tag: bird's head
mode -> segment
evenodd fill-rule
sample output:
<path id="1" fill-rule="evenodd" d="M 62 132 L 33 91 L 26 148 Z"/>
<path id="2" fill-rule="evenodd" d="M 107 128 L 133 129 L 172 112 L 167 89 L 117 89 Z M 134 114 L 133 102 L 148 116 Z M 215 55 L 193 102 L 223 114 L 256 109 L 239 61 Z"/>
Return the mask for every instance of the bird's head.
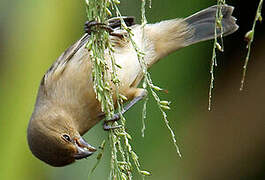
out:
<path id="1" fill-rule="evenodd" d="M 46 115 L 38 116 L 33 114 L 28 126 L 27 135 L 28 142 L 30 149 L 35 156 L 49 165 L 58 167 L 67 165 L 72 163 L 76 160 L 88 157 L 94 153 L 96 149 L 90 145 L 81 137 L 79 133 L 71 122 L 62 116 L 55 116 L 42 119 Z M 42 117 L 41 119 L 38 117 Z"/>

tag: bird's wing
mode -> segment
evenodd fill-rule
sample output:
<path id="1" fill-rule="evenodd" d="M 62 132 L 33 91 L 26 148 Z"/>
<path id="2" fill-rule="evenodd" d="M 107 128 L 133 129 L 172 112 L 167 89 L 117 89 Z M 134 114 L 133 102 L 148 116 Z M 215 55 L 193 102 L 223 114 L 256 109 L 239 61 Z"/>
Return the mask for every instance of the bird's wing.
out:
<path id="1" fill-rule="evenodd" d="M 49 79 L 49 78 L 53 77 L 58 77 L 64 70 L 67 64 L 78 50 L 87 43 L 90 36 L 87 34 L 86 34 L 80 38 L 76 43 L 71 46 L 65 51 L 60 55 L 60 56 L 53 64 L 48 70 L 44 76 L 41 82 L 41 85 L 45 86 L 45 85 Z"/>
<path id="2" fill-rule="evenodd" d="M 59 78 L 60 76 L 64 71 L 68 63 L 80 48 L 84 46 L 88 41 L 90 37 L 89 33 L 84 35 L 78 41 L 61 54 L 61 55 L 53 64 L 48 70 L 44 76 L 41 82 L 41 85 L 45 87 L 46 86 L 48 82 L 54 82 L 49 80 L 56 80 L 53 78 Z M 107 21 L 107 25 L 114 29 L 115 32 L 122 34 L 126 34 L 127 32 L 123 30 L 121 30 L 121 18 L 124 20 L 125 24 L 129 27 L 133 25 L 134 25 L 134 17 L 130 16 L 123 16 L 125 17 L 120 17 L 112 18 Z M 127 44 L 126 39 L 125 41 L 118 38 L 114 36 L 110 36 L 110 38 L 113 43 L 113 45 L 117 47 L 117 46 L 124 47 L 124 44 Z"/>
<path id="3" fill-rule="evenodd" d="M 85 34 L 83 37 L 74 44 L 67 49 L 67 50 L 63 52 L 59 58 L 58 58 L 54 64 L 56 64 L 56 62 L 68 62 L 72 57 L 84 44 L 88 42 L 89 36 L 88 34 Z M 52 66 L 48 71 L 53 69 Z"/>

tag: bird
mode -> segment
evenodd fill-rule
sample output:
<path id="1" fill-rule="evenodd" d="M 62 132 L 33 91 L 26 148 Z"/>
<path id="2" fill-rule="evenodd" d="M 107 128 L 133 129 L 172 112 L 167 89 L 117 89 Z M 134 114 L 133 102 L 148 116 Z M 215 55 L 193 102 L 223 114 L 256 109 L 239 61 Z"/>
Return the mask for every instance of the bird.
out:
<path id="1" fill-rule="evenodd" d="M 117 69 L 117 75 L 120 81 L 119 92 L 127 98 L 127 103 L 121 113 L 124 113 L 140 100 L 144 98 L 147 94 L 146 90 L 137 87 L 143 78 L 143 73 L 141 65 L 138 60 L 136 52 L 128 36 L 128 32 L 122 28 L 122 22 L 125 22 L 132 32 L 132 39 L 145 55 L 144 61 L 148 69 L 161 59 L 171 53 L 181 48 L 203 41 L 214 39 L 215 35 L 217 5 L 207 8 L 185 18 L 178 18 L 145 25 L 144 27 L 134 23 L 134 17 L 127 16 L 112 18 L 103 23 L 92 21 L 86 22 L 85 34 L 75 43 L 64 52 L 59 57 L 51 66 L 47 71 L 41 80 L 33 112 L 29 121 L 27 131 L 27 139 L 29 148 L 34 156 L 49 165 L 56 167 L 60 167 L 68 165 L 80 159 L 86 158 L 92 155 L 97 149 L 86 142 L 82 136 L 105 117 L 93 88 L 92 65 L 89 51 L 86 46 L 91 36 L 92 26 L 100 26 L 109 32 L 109 40 L 113 45 L 115 62 L 121 67 Z M 239 27 L 236 23 L 236 18 L 232 16 L 234 7 L 227 5 L 219 6 L 222 13 L 222 28 L 217 28 L 217 36 L 226 36 L 235 32 Z M 105 61 L 110 64 L 110 57 L 105 53 Z M 112 129 L 104 122 L 103 128 L 106 130 Z M 112 118 L 118 120 L 118 115 Z"/>

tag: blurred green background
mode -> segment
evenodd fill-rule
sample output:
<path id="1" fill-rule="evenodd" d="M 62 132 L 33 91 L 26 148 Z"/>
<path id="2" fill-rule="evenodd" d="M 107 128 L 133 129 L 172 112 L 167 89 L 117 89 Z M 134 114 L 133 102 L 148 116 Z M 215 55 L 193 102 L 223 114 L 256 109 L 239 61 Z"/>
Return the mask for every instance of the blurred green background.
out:
<path id="1" fill-rule="evenodd" d="M 163 98 L 172 102 L 172 110 L 168 111 L 168 117 L 175 132 L 183 157 L 178 157 L 162 118 L 152 99 L 148 105 L 145 139 L 141 137 L 141 115 L 142 103 L 139 104 L 126 114 L 129 132 L 133 137 L 133 147 L 138 154 L 143 168 L 152 172 L 152 176 L 146 179 L 158 180 L 163 179 L 173 180 L 178 179 L 186 180 L 195 179 L 265 179 L 265 83 L 264 25 L 258 25 L 246 82 L 246 87 L 243 92 L 239 92 L 240 79 L 246 44 L 243 40 L 244 35 L 251 27 L 258 1 L 228 1 L 228 3 L 234 5 L 236 9 L 234 14 L 238 19 L 241 30 L 225 39 L 225 52 L 218 56 L 218 66 L 216 74 L 212 111 L 207 112 L 209 77 L 209 70 L 212 48 L 212 42 L 205 42 L 188 47 L 170 55 L 162 60 L 151 69 L 154 83 L 168 90 L 168 94 L 160 94 Z M 0 138 L 0 180 L 33 180 L 37 179 L 62 180 L 74 179 L 83 180 L 87 179 L 88 173 L 95 162 L 96 155 L 63 168 L 53 168 L 43 163 L 34 157 L 29 150 L 26 139 L 26 128 L 34 106 L 36 95 L 40 81 L 45 72 L 57 57 L 69 46 L 82 36 L 84 23 L 86 18 L 84 1 L 63 0 L 26 0 L 22 1 L 12 0 L 0 0 Z M 147 9 L 147 18 L 150 23 L 177 17 L 184 17 L 216 3 L 209 0 L 172 0 L 162 1 L 152 0 L 152 9 Z M 107 139 L 107 132 L 102 131 L 102 124 L 100 123 L 85 135 L 88 142 L 98 147 L 103 139 Z M 134 15 L 140 22 L 140 1 L 122 1 L 120 8 L 123 15 Z M 107 147 L 103 159 L 93 175 L 93 179 L 107 179 L 109 172 L 109 152 Z"/>

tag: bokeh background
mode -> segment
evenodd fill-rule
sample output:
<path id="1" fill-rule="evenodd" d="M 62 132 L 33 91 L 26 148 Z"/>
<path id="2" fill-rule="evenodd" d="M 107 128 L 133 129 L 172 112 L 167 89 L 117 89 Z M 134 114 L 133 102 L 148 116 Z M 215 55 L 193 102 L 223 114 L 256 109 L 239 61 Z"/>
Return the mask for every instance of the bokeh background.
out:
<path id="1" fill-rule="evenodd" d="M 209 71 L 212 48 L 212 42 L 205 42 L 188 47 L 170 55 L 162 60 L 151 69 L 153 81 L 169 91 L 168 95 L 161 93 L 162 98 L 172 101 L 172 110 L 168 111 L 168 117 L 175 132 L 183 157 L 178 157 L 162 118 L 151 97 L 148 107 L 145 138 L 141 138 L 141 102 L 126 114 L 128 125 L 128 131 L 133 137 L 133 147 L 138 154 L 143 168 L 152 172 L 152 176 L 146 179 L 158 180 L 163 179 L 173 180 L 178 179 L 186 180 L 225 179 L 260 180 L 265 179 L 265 53 L 265 25 L 258 23 L 246 80 L 245 89 L 240 93 L 239 88 L 243 61 L 246 54 L 246 43 L 243 36 L 251 27 L 259 1 L 235 1 L 226 1 L 235 6 L 234 14 L 237 18 L 240 26 L 239 31 L 224 39 L 225 53 L 218 53 L 218 62 L 213 99 L 212 112 L 207 110 L 209 82 L 210 78 Z M 26 128 L 34 106 L 36 95 L 40 81 L 45 72 L 57 57 L 69 46 L 81 37 L 86 18 L 84 1 L 63 0 L 26 0 L 22 1 L 12 0 L 0 0 L 0 142 L 0 180 L 46 180 L 68 180 L 72 179 L 85 180 L 91 167 L 95 164 L 96 155 L 63 168 L 55 168 L 48 166 L 35 158 L 30 152 L 26 140 Z M 175 0 L 159 1 L 153 0 L 151 9 L 147 9 L 147 17 L 149 22 L 155 22 L 166 19 L 187 16 L 199 10 L 214 4 L 216 1 L 204 0 Z M 101 123 L 86 134 L 85 138 L 93 145 L 99 146 L 103 139 L 107 139 L 107 132 L 103 132 Z M 140 17 L 140 1 L 122 1 L 120 8 L 123 14 L 136 16 L 139 23 Z M 107 146 L 103 159 L 94 174 L 92 179 L 107 179 L 109 172 L 109 151 Z M 140 179 L 137 175 L 134 179 Z"/>

